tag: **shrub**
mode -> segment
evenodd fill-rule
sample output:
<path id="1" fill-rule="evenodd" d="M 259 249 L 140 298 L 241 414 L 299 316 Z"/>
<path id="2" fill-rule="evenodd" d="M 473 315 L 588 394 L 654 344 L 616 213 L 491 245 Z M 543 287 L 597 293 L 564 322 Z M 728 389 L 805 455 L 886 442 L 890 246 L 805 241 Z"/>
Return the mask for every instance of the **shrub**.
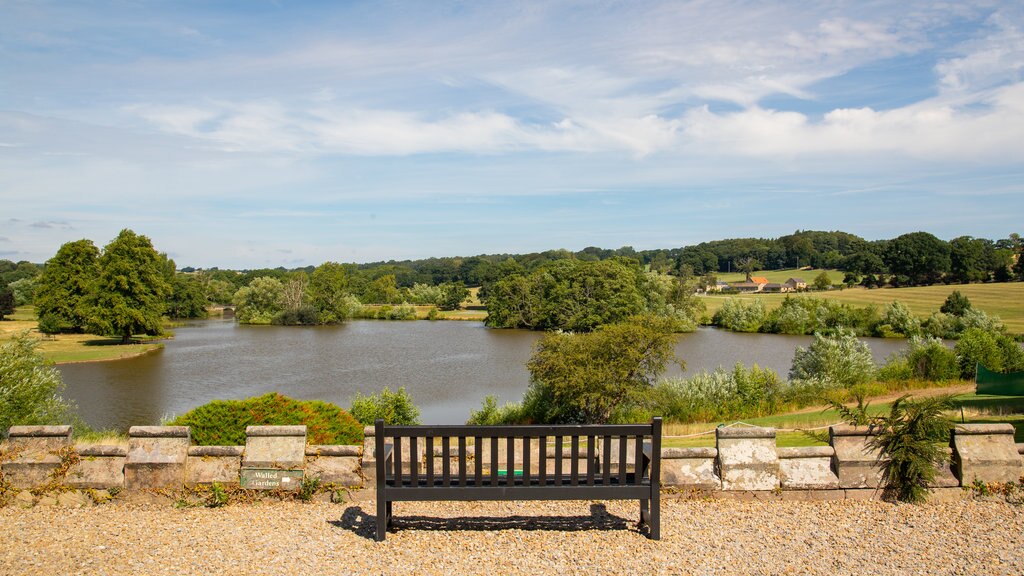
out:
<path id="1" fill-rule="evenodd" d="M 312 306 L 304 305 L 297 308 L 285 310 L 277 314 L 273 319 L 271 323 L 277 325 L 316 325 L 320 323 L 320 314 L 318 309 Z"/>
<path id="2" fill-rule="evenodd" d="M 954 349 L 957 357 L 962 379 L 973 379 L 976 374 L 976 365 L 980 363 L 990 370 L 1000 372 L 1004 370 L 1004 351 L 1001 347 L 999 341 L 1000 335 L 978 328 L 970 328 L 962 333 Z"/>
<path id="3" fill-rule="evenodd" d="M 953 424 L 942 413 L 951 407 L 951 396 L 940 396 L 910 402 L 905 395 L 893 402 L 889 414 L 875 419 L 874 423 L 879 429 L 879 434 L 871 439 L 870 445 L 881 450 L 887 457 L 882 466 L 885 497 L 901 501 L 917 503 L 925 501 L 929 483 L 935 478 L 936 467 L 949 459 L 943 446 L 948 445 Z"/>
<path id="4" fill-rule="evenodd" d="M 893 301 L 884 308 L 881 323 L 886 325 L 894 332 L 899 335 L 908 336 L 918 335 L 921 331 L 921 321 L 915 317 L 905 305 L 898 301 Z M 880 333 L 881 337 L 889 335 Z"/>
<path id="5" fill-rule="evenodd" d="M 316 400 L 306 401 L 293 399 L 277 393 L 270 393 L 265 395 L 241 400 L 216 400 L 192 410 L 172 420 L 168 425 L 190 426 L 193 443 L 200 445 L 240 445 L 246 443 L 245 427 L 252 425 L 307 425 L 307 441 L 311 444 L 357 444 L 362 442 L 362 427 L 359 422 L 344 410 L 333 404 Z"/>
<path id="6" fill-rule="evenodd" d="M 46 363 L 42 356 L 36 351 L 37 341 L 22 332 L 0 346 L 0 436 L 6 436 L 11 425 L 69 424 L 74 415 L 74 405 L 61 397 L 64 386 L 60 372 Z"/>
<path id="7" fill-rule="evenodd" d="M 366 396 L 357 393 L 351 403 L 350 411 L 353 417 L 364 425 L 373 425 L 376 419 L 382 419 L 388 425 L 412 425 L 419 424 L 420 412 L 404 387 L 400 387 L 395 393 L 386 386 L 379 395 L 373 394 Z"/>
<path id="8" fill-rule="evenodd" d="M 963 316 L 967 310 L 971 309 L 972 305 L 967 297 L 961 294 L 958 290 L 954 290 L 946 299 L 940 308 L 941 313 L 957 316 Z"/>
<path id="9" fill-rule="evenodd" d="M 910 339 L 908 347 L 904 355 L 914 378 L 921 380 L 940 382 L 958 379 L 960 375 L 956 354 L 939 339 L 935 338 L 922 338 L 914 336 Z"/>
<path id="10" fill-rule="evenodd" d="M 523 407 L 521 403 L 507 403 L 500 407 L 498 406 L 496 397 L 492 395 L 488 395 L 484 399 L 480 410 L 472 410 L 469 418 L 466 423 L 468 425 L 492 425 L 515 424 L 524 423 Z"/>
<path id="11" fill-rule="evenodd" d="M 760 299 L 747 301 L 736 298 L 729 298 L 713 316 L 713 323 L 718 326 L 735 332 L 757 332 L 765 322 L 766 314 L 764 306 Z"/>
<path id="12" fill-rule="evenodd" d="M 874 378 L 876 369 L 870 349 L 866 344 L 856 338 L 852 331 L 840 330 L 831 337 L 816 332 L 813 343 L 807 348 L 797 347 L 789 376 L 793 380 L 817 380 L 827 387 L 846 387 L 868 382 Z"/>
<path id="13" fill-rule="evenodd" d="M 748 370 L 738 362 L 731 371 L 720 367 L 711 372 L 702 371 L 687 379 L 671 379 L 663 381 L 637 398 L 636 402 L 648 414 L 657 414 L 669 419 L 685 422 L 711 421 L 729 418 L 760 416 L 773 413 L 790 398 L 793 389 L 785 385 L 772 370 L 758 368 L 757 364 Z"/>

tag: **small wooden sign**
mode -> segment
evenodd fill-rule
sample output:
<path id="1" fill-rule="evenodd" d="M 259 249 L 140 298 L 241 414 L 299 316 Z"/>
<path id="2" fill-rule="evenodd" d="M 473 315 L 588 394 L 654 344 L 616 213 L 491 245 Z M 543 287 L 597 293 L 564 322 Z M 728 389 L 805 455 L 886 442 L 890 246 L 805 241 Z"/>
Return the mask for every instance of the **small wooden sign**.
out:
<path id="1" fill-rule="evenodd" d="M 240 484 L 242 489 L 258 489 L 271 490 L 275 489 L 290 490 L 299 490 L 303 476 L 303 470 L 266 469 L 248 468 L 242 468 L 240 476 Z"/>

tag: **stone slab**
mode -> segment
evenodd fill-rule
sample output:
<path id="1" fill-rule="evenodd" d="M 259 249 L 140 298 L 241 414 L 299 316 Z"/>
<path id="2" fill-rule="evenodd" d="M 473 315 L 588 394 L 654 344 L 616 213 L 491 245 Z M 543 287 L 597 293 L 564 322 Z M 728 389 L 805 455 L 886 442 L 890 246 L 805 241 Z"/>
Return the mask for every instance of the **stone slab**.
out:
<path id="1" fill-rule="evenodd" d="M 189 447 L 185 482 L 187 486 L 206 485 L 215 483 L 224 484 L 239 484 L 241 460 L 244 450 L 244 446 L 196 446 Z"/>
<path id="2" fill-rule="evenodd" d="M 803 454 L 803 457 L 795 456 L 793 452 L 786 453 L 784 457 L 780 454 L 779 466 L 780 474 L 780 485 L 785 490 L 823 490 L 836 489 L 840 487 L 839 479 L 832 469 L 832 460 L 831 447 L 822 447 L 828 450 L 815 450 L 797 449 L 797 454 Z M 783 449 L 779 449 L 781 454 Z"/>
<path id="3" fill-rule="evenodd" d="M 851 489 L 875 489 L 881 484 L 880 450 L 867 445 L 876 432 L 873 428 L 842 425 L 830 427 L 830 444 L 834 451 L 832 466 L 842 488 Z"/>
<path id="4" fill-rule="evenodd" d="M 300 469 L 304 464 L 306 441 L 306 426 L 251 426 L 246 429 L 247 435 L 245 450 L 241 464 L 242 468 L 263 468 Z"/>
<path id="5" fill-rule="evenodd" d="M 166 488 L 173 489 L 181 488 L 185 481 L 186 463 L 190 440 L 189 429 L 181 426 L 169 427 L 156 426 L 150 427 L 133 426 L 129 430 L 129 447 L 124 467 L 125 481 L 125 488 L 129 490 Z"/>
<path id="6" fill-rule="evenodd" d="M 721 479 L 723 490 L 754 491 L 771 491 L 780 487 L 779 464 L 776 448 L 775 430 L 768 428 L 723 428 L 716 429 L 716 442 L 718 453 L 718 474 Z"/>
<path id="7" fill-rule="evenodd" d="M 1024 462 L 1014 441 L 1013 428 L 1012 424 L 959 424 L 953 431 L 953 470 L 963 486 L 968 486 L 977 479 L 983 482 L 1017 482 L 1024 473 Z"/>
<path id="8" fill-rule="evenodd" d="M 65 481 L 66 485 L 78 488 L 90 488 L 95 489 L 120 488 L 124 486 L 124 469 L 127 457 L 127 450 L 124 446 L 108 445 L 94 445 L 79 448 L 79 461 L 71 468 Z"/>
<path id="9" fill-rule="evenodd" d="M 322 454 L 307 456 L 305 465 L 306 475 L 312 478 L 319 478 L 321 482 L 338 484 L 344 486 L 362 486 L 363 482 L 361 462 L 358 456 L 351 455 L 339 456 Z"/>

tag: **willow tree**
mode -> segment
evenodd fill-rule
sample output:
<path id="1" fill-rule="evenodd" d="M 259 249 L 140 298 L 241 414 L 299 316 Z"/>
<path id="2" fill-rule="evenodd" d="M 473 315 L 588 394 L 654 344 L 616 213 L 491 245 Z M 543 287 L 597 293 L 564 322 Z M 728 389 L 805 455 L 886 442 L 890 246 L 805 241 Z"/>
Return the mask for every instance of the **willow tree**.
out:
<path id="1" fill-rule="evenodd" d="M 133 334 L 160 334 L 162 326 L 162 317 L 171 288 L 165 279 L 164 262 L 147 237 L 126 229 L 105 247 L 99 259 L 100 271 L 93 292 L 88 299 L 89 307 L 89 330 L 98 334 L 120 336 L 122 344 L 129 343 Z"/>

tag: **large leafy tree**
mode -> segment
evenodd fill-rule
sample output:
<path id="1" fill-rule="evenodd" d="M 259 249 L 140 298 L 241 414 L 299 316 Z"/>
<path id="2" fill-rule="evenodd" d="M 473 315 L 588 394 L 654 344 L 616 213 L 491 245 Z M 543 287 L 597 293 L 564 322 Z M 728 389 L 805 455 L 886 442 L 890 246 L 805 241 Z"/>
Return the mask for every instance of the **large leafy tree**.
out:
<path id="1" fill-rule="evenodd" d="M 38 278 L 34 301 L 40 321 L 40 330 L 49 333 L 69 331 L 78 332 L 82 331 L 87 323 L 88 314 L 86 299 L 92 292 L 95 282 L 99 275 L 99 251 L 91 240 L 84 239 L 63 244 L 54 257 L 47 262 L 43 272 Z"/>
<path id="2" fill-rule="evenodd" d="M 284 310 L 283 285 L 278 279 L 271 277 L 260 277 L 254 279 L 249 285 L 239 289 L 234 296 L 233 301 L 237 308 L 236 317 L 241 324 L 270 324 L 274 317 Z"/>
<path id="3" fill-rule="evenodd" d="M 326 324 L 337 323 L 345 320 L 349 312 L 349 304 L 348 281 L 344 266 L 335 262 L 326 262 L 314 270 L 310 278 L 308 289 L 308 296 L 310 304 L 318 310 L 320 322 Z"/>
<path id="4" fill-rule="evenodd" d="M 157 334 L 161 332 L 161 318 L 166 308 L 166 300 L 171 290 L 165 278 L 166 261 L 153 247 L 149 238 L 125 228 L 105 248 L 99 259 L 100 274 L 95 284 L 95 290 L 87 300 L 89 304 L 89 328 L 93 333 L 120 336 L 123 344 L 130 342 L 132 335 L 140 333 Z"/>
<path id="5" fill-rule="evenodd" d="M 590 333 L 575 334 L 556 332 L 545 335 L 538 343 L 528 365 L 534 395 L 550 398 L 546 419 L 557 421 L 576 421 L 588 423 L 607 423 L 615 409 L 625 402 L 633 392 L 651 386 L 670 361 L 675 360 L 673 323 L 670 319 L 649 315 L 633 317 L 625 322 L 606 325 Z"/>
<path id="6" fill-rule="evenodd" d="M 884 258 L 891 274 L 895 275 L 897 284 L 923 285 L 937 283 L 951 268 L 951 251 L 948 243 L 927 232 L 915 232 L 902 235 L 890 241 L 887 246 Z"/>

